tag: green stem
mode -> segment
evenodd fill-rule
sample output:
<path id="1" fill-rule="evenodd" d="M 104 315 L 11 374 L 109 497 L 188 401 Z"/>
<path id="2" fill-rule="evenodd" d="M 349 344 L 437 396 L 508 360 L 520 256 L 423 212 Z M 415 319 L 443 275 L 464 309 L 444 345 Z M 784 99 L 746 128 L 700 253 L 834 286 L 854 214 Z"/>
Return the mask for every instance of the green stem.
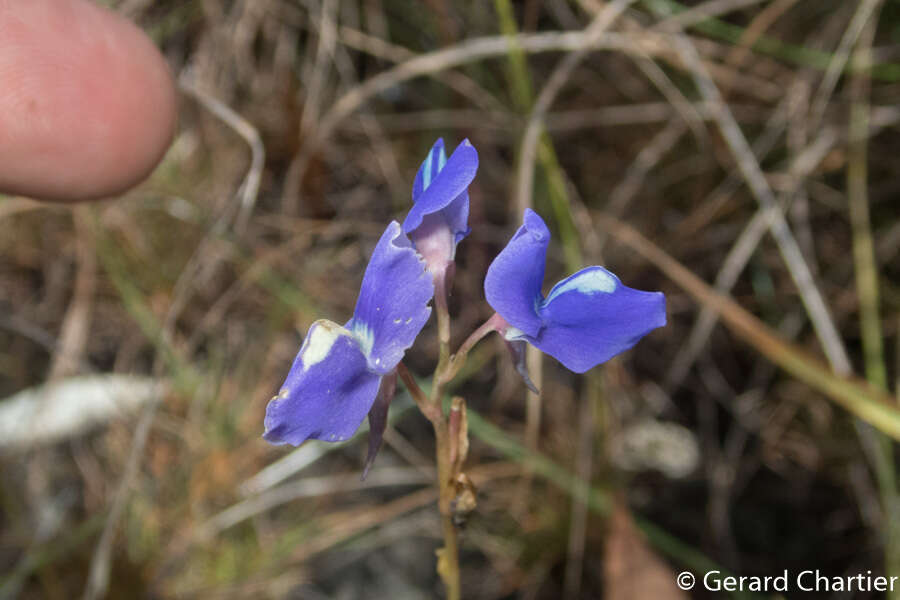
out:
<path id="1" fill-rule="evenodd" d="M 416 403 L 420 410 L 432 424 L 439 422 L 442 416 L 442 412 L 440 406 L 430 401 L 428 396 L 421 388 L 403 363 L 402 362 L 397 365 L 397 372 L 413 399 Z"/>
<path id="2" fill-rule="evenodd" d="M 870 75 L 864 67 L 871 61 L 871 45 L 880 2 L 876 1 L 874 13 L 858 42 L 851 61 L 854 73 L 850 83 L 851 100 L 848 147 L 847 190 L 849 214 L 852 228 L 853 250 L 856 284 L 860 307 L 860 324 L 866 377 L 871 385 L 887 391 L 887 380 L 879 306 L 877 269 L 869 215 L 867 147 L 869 131 L 869 101 Z M 884 517 L 885 566 L 888 576 L 896 576 L 900 571 L 900 512 L 892 441 L 887 436 L 873 431 L 871 459 L 879 489 Z M 900 593 L 892 590 L 887 597 L 900 599 Z"/>
<path id="3" fill-rule="evenodd" d="M 455 495 L 453 467 L 450 458 L 450 446 L 449 431 L 446 419 L 442 416 L 439 422 L 433 423 L 436 440 L 436 457 L 438 469 L 439 489 L 439 509 L 441 516 L 442 530 L 444 545 L 438 552 L 438 561 L 437 570 L 445 585 L 448 600 L 459 600 L 461 596 L 460 572 L 459 567 L 457 530 L 453 522 L 452 509 L 452 503 Z"/>
<path id="4" fill-rule="evenodd" d="M 461 600 L 461 590 L 457 531 L 453 519 L 453 505 L 458 465 L 454 465 L 452 458 L 452 446 L 448 418 L 443 411 L 442 398 L 444 385 L 451 379 L 448 375 L 453 363 L 449 350 L 450 338 L 450 319 L 447 301 L 452 268 L 450 264 L 434 277 L 435 288 L 434 305 L 438 324 L 439 360 L 432 381 L 430 396 L 426 395 L 402 363 L 398 367 L 398 373 L 422 411 L 432 424 L 435 433 L 437 473 L 439 492 L 439 510 L 441 517 L 444 546 L 437 551 L 437 571 L 445 585 L 447 600 Z"/>
<path id="5" fill-rule="evenodd" d="M 443 371 L 449 359 L 450 325 L 450 321 L 447 298 L 448 292 L 446 283 L 447 279 L 447 270 L 439 274 L 434 278 L 435 288 L 434 299 L 434 303 L 438 326 L 439 354 L 439 359 L 437 372 Z"/>
<path id="6" fill-rule="evenodd" d="M 470 350 L 482 339 L 492 331 L 499 331 L 505 321 L 496 313 L 478 328 L 463 342 L 458 351 L 451 356 L 449 362 L 444 370 L 440 373 L 440 386 L 449 383 L 455 377 L 465 364 Z"/>

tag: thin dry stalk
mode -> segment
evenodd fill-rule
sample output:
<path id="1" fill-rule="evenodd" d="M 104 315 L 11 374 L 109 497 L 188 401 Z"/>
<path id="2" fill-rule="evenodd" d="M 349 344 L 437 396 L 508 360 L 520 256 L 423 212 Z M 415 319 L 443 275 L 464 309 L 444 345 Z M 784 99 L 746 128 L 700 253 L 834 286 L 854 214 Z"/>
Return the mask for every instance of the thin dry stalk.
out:
<path id="1" fill-rule="evenodd" d="M 770 226 L 769 209 L 759 208 L 745 227 L 725 258 L 715 279 L 715 288 L 718 293 L 728 294 L 735 284 Z M 665 379 L 667 388 L 672 389 L 680 384 L 696 359 L 704 349 L 717 320 L 717 315 L 709 307 L 704 307 L 693 327 L 684 348 L 677 354 L 668 371 Z M 808 150 L 795 158 L 790 171 L 796 178 L 792 181 L 799 182 L 817 166 L 838 139 L 834 128 L 829 128 L 821 133 Z"/>
<path id="2" fill-rule="evenodd" d="M 307 83 L 299 134 L 301 139 L 307 135 L 314 135 L 315 125 L 320 115 L 320 108 L 325 82 L 327 78 L 327 64 L 333 58 L 337 37 L 337 32 L 335 21 L 337 10 L 337 0 L 321 0 L 319 25 L 317 29 L 318 39 L 312 71 Z"/>
<path id="3" fill-rule="evenodd" d="M 607 203 L 607 212 L 612 215 L 617 216 L 623 215 L 628 205 L 641 188 L 648 175 L 681 138 L 687 129 L 683 121 L 673 120 L 656 135 L 639 153 L 627 169 L 623 178 L 610 193 Z"/>
<path id="4" fill-rule="evenodd" d="M 658 23 L 654 28 L 663 31 L 675 31 L 686 28 L 705 20 L 723 15 L 759 4 L 766 0 L 709 0 Z"/>
<path id="5" fill-rule="evenodd" d="M 689 128 L 700 146 L 705 148 L 708 144 L 708 135 L 703 123 L 703 116 L 696 106 L 688 100 L 671 80 L 662 68 L 645 53 L 639 49 L 635 49 L 635 51 L 627 54 L 632 57 L 638 67 L 648 79 L 662 94 Z"/>
<path id="6" fill-rule="evenodd" d="M 516 200 L 517 215 L 522 215 L 527 207 L 531 206 L 534 174 L 538 142 L 543 129 L 543 118 L 574 70 L 589 53 L 591 46 L 597 43 L 617 18 L 635 0 L 615 0 L 604 7 L 595 17 L 589 26 L 585 29 L 583 37 L 583 46 L 567 54 L 556 67 L 535 101 L 530 113 L 521 144 L 519 166 L 517 171 Z"/>
<path id="7" fill-rule="evenodd" d="M 752 47 L 763 34 L 785 13 L 799 0 L 776 0 L 764 7 L 753 19 L 747 27 L 736 44 L 729 52 L 725 58 L 724 63 L 739 70 L 742 65 L 750 54 Z M 728 80 L 723 86 L 722 92 L 726 97 L 733 82 Z"/>
<path id="8" fill-rule="evenodd" d="M 131 488 L 140 470 L 140 465 L 151 427 L 162 399 L 157 397 L 149 403 L 142 413 L 135 431 L 125 469 L 116 489 L 115 495 L 100 538 L 92 556 L 87 580 L 82 600 L 97 600 L 105 597 L 108 592 L 113 545 L 118 525 L 130 497 Z"/>
<path id="9" fill-rule="evenodd" d="M 765 209 L 760 208 L 744 228 L 724 260 L 715 280 L 716 292 L 728 294 L 748 262 L 769 226 Z M 797 189 L 816 168 L 832 149 L 841 141 L 840 130 L 833 125 L 822 129 L 817 137 L 801 152 L 794 157 L 788 170 L 790 183 L 782 192 L 782 204 L 795 193 Z M 680 386 L 691 367 L 706 345 L 718 318 L 714 312 L 707 308 L 703 308 L 694 325 L 682 350 L 678 353 L 668 369 L 665 379 L 666 388 L 671 390 Z M 884 127 L 896 121 L 898 115 L 892 110 L 880 111 L 874 113 L 868 135 L 872 135 Z M 728 194 L 731 186 L 727 186 L 722 191 Z"/>
<path id="10" fill-rule="evenodd" d="M 565 598 L 576 598 L 580 595 L 587 529 L 588 507 L 585 501 L 590 484 L 593 465 L 593 456 L 596 414 L 594 409 L 598 390 L 595 382 L 598 376 L 594 372 L 579 403 L 577 422 L 578 439 L 575 472 L 577 483 L 583 489 L 578 493 L 572 494 L 571 503 L 572 518 L 570 522 L 563 590 Z"/>
<path id="11" fill-rule="evenodd" d="M 63 319 L 59 340 L 47 378 L 50 381 L 77 373 L 83 360 L 91 321 L 91 310 L 97 277 L 97 262 L 95 249 L 86 220 L 90 218 L 87 212 L 89 208 L 82 206 L 73 208 L 72 216 L 76 232 L 76 275 L 73 295 Z"/>
<path id="12" fill-rule="evenodd" d="M 847 194 L 849 213 L 853 234 L 853 247 L 856 282 L 860 305 L 860 325 L 867 378 L 873 384 L 887 389 L 887 373 L 884 357 L 879 302 L 878 266 L 876 262 L 869 210 L 868 181 L 868 145 L 870 122 L 868 73 L 862 72 L 853 76 L 851 83 L 852 100 L 849 128 L 847 180 Z M 870 39 L 868 44 L 861 40 L 854 54 L 854 62 L 857 66 L 871 61 Z M 880 0 L 869 0 L 861 3 L 857 16 L 865 10 L 866 19 L 859 27 L 858 38 L 871 15 L 880 7 Z"/>
<path id="13" fill-rule="evenodd" d="M 365 481 L 354 475 L 345 475 L 305 478 L 270 489 L 261 494 L 239 502 L 218 513 L 198 526 L 192 537 L 199 541 L 210 540 L 223 531 L 253 517 L 298 499 L 383 487 L 428 485 L 435 478 L 433 473 L 423 474 L 419 468 L 383 468 L 370 471 Z"/>
<path id="14" fill-rule="evenodd" d="M 741 130 L 700 60 L 696 50 L 687 38 L 681 35 L 676 35 L 671 38 L 673 46 L 690 71 L 702 96 L 714 105 L 714 119 L 752 193 L 761 207 L 766 210 L 766 219 L 787 267 L 795 283 L 830 364 L 837 373 L 850 374 L 852 367 L 829 310 L 816 285 L 814 279 L 768 183 Z"/>
<path id="15" fill-rule="evenodd" d="M 768 359 L 798 379 L 816 389 L 853 414 L 896 440 L 900 440 L 900 412 L 895 408 L 893 399 L 884 392 L 853 376 L 841 376 L 812 356 L 784 341 L 764 323 L 730 299 L 718 293 L 677 261 L 629 226 L 599 212 L 594 218 L 620 242 L 627 245 L 658 268 L 700 303 L 715 310 L 726 325 L 738 336 Z"/>
<path id="16" fill-rule="evenodd" d="M 390 62 L 399 63 L 415 58 L 416 54 L 406 48 L 341 24 L 339 31 L 341 43 L 351 48 Z M 450 71 L 444 73 L 438 81 L 445 84 L 463 97 L 468 99 L 483 112 L 506 115 L 506 107 L 492 94 L 486 90 L 477 82 L 463 73 Z M 467 125 L 471 125 L 474 120 L 469 120 Z M 405 119 L 410 120 L 410 116 Z"/>
<path id="17" fill-rule="evenodd" d="M 209 94 L 197 88 L 186 72 L 179 78 L 179 88 L 184 92 L 197 100 L 200 104 L 233 130 L 247 143 L 251 151 L 251 160 L 250 165 L 238 192 L 240 198 L 238 214 L 235 223 L 235 231 L 240 234 L 244 232 L 255 205 L 258 196 L 265 159 L 265 151 L 260 134 L 252 124 L 226 105 Z M 231 216 L 232 210 L 222 215 L 220 228 L 223 232 Z"/>
<path id="18" fill-rule="evenodd" d="M 371 78 L 345 93 L 322 118 L 313 138 L 304 139 L 304 145 L 289 167 L 286 175 L 283 202 L 295 201 L 299 196 L 300 185 L 312 156 L 318 151 L 321 144 L 332 135 L 342 121 L 378 94 L 405 81 L 424 75 L 432 75 L 454 67 L 507 53 L 511 42 L 525 52 L 531 53 L 576 51 L 590 45 L 585 41 L 585 32 L 546 32 L 534 34 L 518 34 L 512 41 L 506 36 L 493 36 L 471 39 L 451 47 L 417 56 Z M 648 52 L 661 46 L 655 38 L 644 36 L 626 36 L 607 32 L 592 44 L 595 49 L 615 49 L 625 51 L 632 51 L 636 44 L 646 44 L 643 50 Z"/>
<path id="19" fill-rule="evenodd" d="M 837 83 L 846 66 L 853 48 L 856 44 L 866 25 L 881 2 L 881 0 L 861 0 L 859 5 L 845 31 L 843 36 L 826 69 L 816 94 L 812 102 L 809 120 L 811 129 L 816 129 L 820 124 Z"/>
<path id="20" fill-rule="evenodd" d="M 677 237 L 688 238 L 694 235 L 716 217 L 722 210 L 742 184 L 743 180 L 740 174 L 732 172 L 703 200 L 700 207 L 689 215 L 677 228 Z M 788 102 L 786 98 L 771 112 L 771 116 L 767 120 L 764 130 L 754 142 L 752 150 L 759 160 L 766 158 L 775 148 L 784 131 L 790 116 L 788 110 Z M 707 118 L 709 113 L 703 113 Z"/>

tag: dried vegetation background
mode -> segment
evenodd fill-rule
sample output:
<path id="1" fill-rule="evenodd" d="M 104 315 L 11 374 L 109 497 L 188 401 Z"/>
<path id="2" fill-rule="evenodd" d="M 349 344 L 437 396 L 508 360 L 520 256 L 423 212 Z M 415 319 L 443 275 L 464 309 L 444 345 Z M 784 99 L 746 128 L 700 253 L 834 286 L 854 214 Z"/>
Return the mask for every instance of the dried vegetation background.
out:
<path id="1" fill-rule="evenodd" d="M 630 225 L 702 280 L 733 298 L 732 313 L 750 313 L 836 374 L 854 372 L 895 393 L 900 299 L 898 164 L 900 2 L 874 0 L 540 1 L 130 0 L 111 3 L 150 33 L 169 60 L 182 89 L 180 130 L 165 160 L 145 184 L 116 200 L 73 208 L 0 197 L 0 398 L 51 381 L 61 385 L 92 374 L 101 390 L 119 373 L 142 377 L 119 384 L 139 408 L 113 420 L 101 413 L 92 426 L 46 438 L 29 422 L 15 422 L 21 445 L 0 447 L 0 598 L 431 598 L 441 593 L 433 558 L 439 542 L 430 428 L 403 394 L 395 402 L 385 445 L 367 482 L 359 482 L 366 434 L 343 446 L 312 443 L 296 452 L 268 446 L 260 437 L 265 403 L 277 389 L 310 322 L 323 316 L 340 322 L 350 314 L 369 253 L 385 223 L 406 213 L 414 171 L 436 136 L 453 146 L 467 136 L 480 153 L 480 170 L 472 189 L 472 235 L 461 245 L 453 303 L 455 345 L 490 314 L 481 287 L 485 270 L 530 205 L 545 216 L 554 233 L 547 279 L 551 282 L 585 264 L 606 264 L 630 286 L 667 292 L 670 324 L 586 378 L 568 373 L 549 357 L 538 365 L 542 398 L 527 397 L 499 341 L 485 342 L 456 387 L 474 412 L 469 472 L 479 490 L 478 505 L 462 533 L 465 598 L 680 598 L 673 574 L 715 568 L 753 576 L 818 568 L 832 575 L 885 571 L 897 546 L 893 448 L 877 430 L 862 425 L 809 381 L 781 370 L 776 351 L 719 322 L 670 263 L 641 255 L 614 235 Z M 406 362 L 419 375 L 430 373 L 437 355 L 432 322 Z M 87 402 L 94 392 L 81 389 L 66 402 Z M 57 387 L 40 401 L 60 401 Z"/>

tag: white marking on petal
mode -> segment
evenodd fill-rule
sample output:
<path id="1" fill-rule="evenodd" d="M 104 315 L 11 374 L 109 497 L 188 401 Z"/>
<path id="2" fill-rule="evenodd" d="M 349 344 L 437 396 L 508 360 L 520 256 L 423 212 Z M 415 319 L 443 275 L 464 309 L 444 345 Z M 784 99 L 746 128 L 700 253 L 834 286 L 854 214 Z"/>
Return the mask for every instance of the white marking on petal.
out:
<path id="1" fill-rule="evenodd" d="M 424 192 L 429 186 L 431 182 L 431 172 L 432 156 L 432 152 L 429 152 L 424 164 L 422 168 L 422 174 L 423 178 L 422 185 L 422 191 Z"/>
<path id="2" fill-rule="evenodd" d="M 504 338 L 509 341 L 513 341 L 518 340 L 525 339 L 525 335 L 523 331 L 510 325 L 503 333 Z"/>
<path id="3" fill-rule="evenodd" d="M 301 353 L 304 371 L 324 360 L 331 350 L 334 344 L 340 336 L 344 335 L 349 336 L 350 332 L 335 323 L 325 320 L 320 320 L 313 324 L 310 334 L 301 349 Z"/>
<path id="4" fill-rule="evenodd" d="M 366 324 L 358 320 L 354 319 L 352 326 L 352 334 L 358 342 L 363 353 L 366 357 L 370 357 L 374 343 L 374 333 Z"/>
<path id="5" fill-rule="evenodd" d="M 614 278 L 604 271 L 600 270 L 589 270 L 571 279 L 562 285 L 554 288 L 545 302 L 550 302 L 557 296 L 570 291 L 577 291 L 581 293 L 591 295 L 599 292 L 608 293 L 614 292 L 616 288 L 616 282 Z"/>

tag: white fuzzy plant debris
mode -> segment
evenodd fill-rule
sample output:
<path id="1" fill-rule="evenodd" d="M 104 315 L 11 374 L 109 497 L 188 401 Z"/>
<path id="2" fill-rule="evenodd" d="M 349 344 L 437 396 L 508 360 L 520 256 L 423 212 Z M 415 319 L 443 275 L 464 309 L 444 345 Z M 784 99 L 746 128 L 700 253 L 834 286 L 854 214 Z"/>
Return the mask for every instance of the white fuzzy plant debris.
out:
<path id="1" fill-rule="evenodd" d="M 54 443 L 77 436 L 114 419 L 135 413 L 138 408 L 163 394 L 165 390 L 165 383 L 155 378 L 129 375 L 105 374 L 72 377 L 21 391 L 0 401 L 0 451 L 21 451 L 32 447 Z"/>

